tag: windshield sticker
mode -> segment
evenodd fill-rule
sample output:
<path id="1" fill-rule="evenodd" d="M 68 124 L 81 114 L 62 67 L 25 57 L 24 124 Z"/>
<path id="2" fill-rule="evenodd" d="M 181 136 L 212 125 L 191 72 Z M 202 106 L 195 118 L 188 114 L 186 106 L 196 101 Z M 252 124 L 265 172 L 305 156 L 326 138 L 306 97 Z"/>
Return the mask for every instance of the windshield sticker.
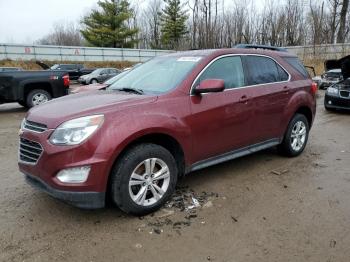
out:
<path id="1" fill-rule="evenodd" d="M 178 59 L 177 60 L 177 61 L 182 62 L 196 62 L 200 61 L 202 57 L 182 57 Z"/>

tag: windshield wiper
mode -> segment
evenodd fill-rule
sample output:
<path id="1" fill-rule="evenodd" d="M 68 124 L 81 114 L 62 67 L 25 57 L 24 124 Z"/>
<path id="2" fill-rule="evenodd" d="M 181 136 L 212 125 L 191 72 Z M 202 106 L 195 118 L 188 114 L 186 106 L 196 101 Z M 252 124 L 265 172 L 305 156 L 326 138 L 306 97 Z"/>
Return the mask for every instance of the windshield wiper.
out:
<path id="1" fill-rule="evenodd" d="M 112 90 L 120 91 L 129 92 L 139 94 L 141 95 L 145 93 L 144 92 L 142 89 L 138 89 L 129 87 L 125 87 L 121 88 L 114 89 Z"/>

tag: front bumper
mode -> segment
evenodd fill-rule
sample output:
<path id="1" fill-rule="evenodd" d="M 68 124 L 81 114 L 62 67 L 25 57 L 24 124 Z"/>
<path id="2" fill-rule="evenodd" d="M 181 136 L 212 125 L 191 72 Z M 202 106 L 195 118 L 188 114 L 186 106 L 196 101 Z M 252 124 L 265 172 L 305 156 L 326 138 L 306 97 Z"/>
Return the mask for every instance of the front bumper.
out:
<path id="1" fill-rule="evenodd" d="M 326 108 L 335 109 L 341 109 L 350 110 L 350 100 L 349 98 L 345 98 L 333 96 L 327 94 L 325 95 L 324 104 Z"/>
<path id="2" fill-rule="evenodd" d="M 18 163 L 20 172 L 26 175 L 27 182 L 54 197 L 62 200 L 78 207 L 85 208 L 100 208 L 104 206 L 104 199 L 107 188 L 108 177 L 111 166 L 109 154 L 99 153 L 98 149 L 101 139 L 100 134 L 96 134 L 94 138 L 80 145 L 74 146 L 57 146 L 53 145 L 49 142 L 49 138 L 53 130 L 48 130 L 42 133 L 26 131 L 20 137 L 40 144 L 42 148 L 42 152 L 36 163 L 27 163 L 20 160 Z M 89 175 L 86 181 L 82 183 L 63 183 L 56 178 L 57 173 L 63 169 L 78 167 L 82 166 L 91 166 Z"/>
<path id="3" fill-rule="evenodd" d="M 85 79 L 83 79 L 79 78 L 78 81 L 81 85 L 82 84 L 86 85 L 87 84 L 87 80 Z"/>
<path id="4" fill-rule="evenodd" d="M 55 198 L 63 201 L 74 206 L 85 209 L 94 209 L 103 208 L 105 204 L 105 193 L 101 192 L 80 192 L 64 191 L 56 189 L 50 186 L 40 179 L 40 178 L 26 174 L 25 175 L 26 182 L 35 188 L 46 193 Z"/>

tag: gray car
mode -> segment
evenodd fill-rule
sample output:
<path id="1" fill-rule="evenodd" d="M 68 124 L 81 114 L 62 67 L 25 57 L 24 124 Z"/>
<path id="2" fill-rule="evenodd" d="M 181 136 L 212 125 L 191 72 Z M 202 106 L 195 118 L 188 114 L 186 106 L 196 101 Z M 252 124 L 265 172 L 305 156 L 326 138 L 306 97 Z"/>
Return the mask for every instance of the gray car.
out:
<path id="1" fill-rule="evenodd" d="M 86 75 L 81 76 L 78 80 L 79 83 L 84 84 L 92 84 L 101 83 L 109 79 L 110 78 L 115 76 L 119 74 L 121 71 L 117 69 L 113 68 L 100 68 L 95 70 L 91 73 Z"/>

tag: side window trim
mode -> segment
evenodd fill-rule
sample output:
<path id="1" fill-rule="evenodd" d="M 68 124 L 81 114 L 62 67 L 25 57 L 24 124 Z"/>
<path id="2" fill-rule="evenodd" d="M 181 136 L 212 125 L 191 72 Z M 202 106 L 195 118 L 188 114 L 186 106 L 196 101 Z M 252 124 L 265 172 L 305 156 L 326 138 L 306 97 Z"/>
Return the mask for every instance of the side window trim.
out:
<path id="1" fill-rule="evenodd" d="M 288 79 L 284 81 L 280 81 L 276 82 L 259 84 L 253 85 L 247 85 L 240 87 L 228 89 L 225 89 L 224 92 L 233 90 L 238 89 L 246 88 L 264 85 L 278 83 L 290 82 L 291 78 L 291 77 L 290 73 L 286 70 L 284 66 L 282 65 L 272 57 L 266 55 L 256 54 L 228 54 L 226 55 L 222 55 L 215 58 L 208 63 L 200 72 L 196 77 L 192 83 L 190 90 L 190 96 L 194 95 L 194 86 L 197 81 L 207 68 L 213 63 L 221 58 L 225 57 L 240 56 L 241 58 L 243 68 L 245 83 L 247 83 L 247 71 L 244 59 L 245 56 L 258 56 L 270 58 L 288 74 Z"/>

